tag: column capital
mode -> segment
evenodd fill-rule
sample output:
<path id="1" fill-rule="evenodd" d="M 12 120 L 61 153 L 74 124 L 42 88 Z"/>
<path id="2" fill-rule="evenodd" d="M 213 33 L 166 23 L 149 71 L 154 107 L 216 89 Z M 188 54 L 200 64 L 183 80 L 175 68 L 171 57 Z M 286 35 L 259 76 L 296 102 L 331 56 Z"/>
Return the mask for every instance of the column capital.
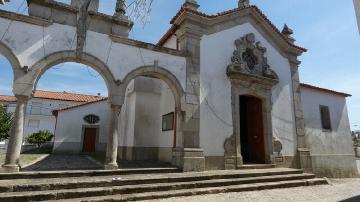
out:
<path id="1" fill-rule="evenodd" d="M 15 95 L 15 96 L 17 100 L 17 102 L 26 102 L 31 99 L 31 97 L 26 95 Z"/>

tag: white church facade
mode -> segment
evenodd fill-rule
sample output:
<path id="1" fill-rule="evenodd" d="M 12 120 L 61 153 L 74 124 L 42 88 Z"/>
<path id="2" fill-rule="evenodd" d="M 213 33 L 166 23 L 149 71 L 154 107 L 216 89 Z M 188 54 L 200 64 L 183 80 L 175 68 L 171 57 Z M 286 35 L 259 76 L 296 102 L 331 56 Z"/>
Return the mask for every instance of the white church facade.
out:
<path id="1" fill-rule="evenodd" d="M 54 152 L 64 153 L 101 152 L 106 153 L 105 170 L 118 168 L 117 160 L 152 160 L 168 162 L 184 171 L 200 171 L 212 169 L 236 169 L 248 164 L 266 164 L 287 167 L 301 168 L 306 171 L 328 176 L 358 176 L 351 142 L 350 129 L 346 106 L 347 94 L 301 84 L 299 76 L 300 62 L 297 58 L 307 50 L 296 45 L 291 35 L 293 31 L 286 26 L 280 32 L 261 11 L 247 1 L 239 1 L 239 7 L 216 15 L 210 15 L 197 11 L 199 6 L 195 0 L 187 0 L 171 22 L 171 27 L 157 45 L 150 44 L 129 39 L 128 34 L 133 24 L 125 15 L 124 1 L 118 1 L 114 17 L 97 12 L 98 1 L 92 0 L 90 5 L 77 8 L 78 4 L 67 5 L 54 1 L 28 0 L 30 17 L 8 12 L 0 17 L 0 27 L 12 26 L 8 29 L 0 29 L 0 34 L 6 34 L 0 45 L 0 53 L 8 58 L 13 67 L 15 77 L 13 90 L 18 100 L 13 133 L 10 139 L 4 170 L 8 172 L 18 171 L 17 163 L 19 158 L 23 133 L 23 115 L 27 101 L 32 97 L 39 77 L 49 68 L 59 63 L 72 61 L 86 64 L 97 70 L 106 82 L 109 93 L 108 99 L 54 111 L 57 118 L 54 146 Z"/>

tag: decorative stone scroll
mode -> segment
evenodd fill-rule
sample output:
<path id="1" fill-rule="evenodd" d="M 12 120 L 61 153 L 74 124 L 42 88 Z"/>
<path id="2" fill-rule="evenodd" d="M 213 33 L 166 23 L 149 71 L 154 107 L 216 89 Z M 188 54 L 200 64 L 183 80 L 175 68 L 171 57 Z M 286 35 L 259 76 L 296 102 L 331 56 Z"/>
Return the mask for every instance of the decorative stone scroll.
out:
<path id="1" fill-rule="evenodd" d="M 265 56 L 266 48 L 261 46 L 259 42 L 255 42 L 255 36 L 252 32 L 239 39 L 235 40 L 236 49 L 233 53 L 231 60 L 232 63 L 227 67 L 227 73 L 230 77 L 231 74 L 245 74 L 254 75 L 270 79 L 277 80 L 279 79 L 278 75 L 271 69 Z"/>

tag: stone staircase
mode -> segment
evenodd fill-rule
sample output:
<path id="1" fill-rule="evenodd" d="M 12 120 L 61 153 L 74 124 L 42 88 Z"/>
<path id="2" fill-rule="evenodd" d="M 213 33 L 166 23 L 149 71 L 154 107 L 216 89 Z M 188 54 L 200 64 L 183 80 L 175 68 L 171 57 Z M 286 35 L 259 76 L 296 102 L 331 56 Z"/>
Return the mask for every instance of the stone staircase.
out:
<path id="1" fill-rule="evenodd" d="M 174 197 L 232 192 L 252 191 L 257 190 L 283 188 L 327 184 L 325 179 L 316 178 L 315 175 L 303 173 L 301 170 L 282 168 L 257 169 L 251 170 L 215 171 L 211 171 L 195 173 L 180 173 L 176 168 L 150 168 L 148 169 L 134 169 L 111 171 L 77 171 L 55 172 L 43 172 L 11 174 L 0 174 L 0 201 L 50 201 L 54 200 L 67 201 L 127 201 L 148 200 Z"/>

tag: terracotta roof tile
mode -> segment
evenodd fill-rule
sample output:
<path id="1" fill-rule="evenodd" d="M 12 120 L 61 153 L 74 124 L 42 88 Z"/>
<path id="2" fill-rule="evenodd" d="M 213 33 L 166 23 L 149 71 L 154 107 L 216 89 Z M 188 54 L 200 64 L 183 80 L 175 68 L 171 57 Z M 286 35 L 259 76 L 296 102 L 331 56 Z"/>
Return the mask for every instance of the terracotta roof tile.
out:
<path id="1" fill-rule="evenodd" d="M 347 97 L 351 97 L 352 95 L 342 92 L 340 92 L 328 89 L 315 86 L 309 84 L 301 83 L 301 87 L 302 87 L 314 90 L 323 92 L 336 95 Z"/>
<path id="2" fill-rule="evenodd" d="M 0 95 L 0 102 L 16 102 L 16 97 L 12 96 Z"/>
<path id="3" fill-rule="evenodd" d="M 105 98 L 105 97 L 100 96 L 88 95 L 74 93 L 62 92 L 55 92 L 49 91 L 37 90 L 34 95 L 34 98 L 48 99 L 57 100 L 69 101 L 82 102 L 90 102 L 97 101 L 97 100 Z"/>
<path id="4" fill-rule="evenodd" d="M 47 99 L 56 100 L 68 101 L 81 102 L 92 102 L 100 100 L 106 98 L 106 97 L 101 96 L 87 95 L 74 93 L 62 92 L 56 92 L 40 90 L 36 90 L 34 94 L 33 98 Z M 16 102 L 16 97 L 12 96 L 10 96 L 0 95 L 0 101 L 12 102 Z"/>
<path id="5" fill-rule="evenodd" d="M 95 101 L 83 103 L 80 103 L 80 104 L 67 107 L 61 109 L 53 110 L 52 112 L 54 116 L 57 116 L 58 114 L 58 112 L 64 111 L 80 107 L 95 103 L 107 100 L 109 99 L 106 97 L 103 98 Z"/>

